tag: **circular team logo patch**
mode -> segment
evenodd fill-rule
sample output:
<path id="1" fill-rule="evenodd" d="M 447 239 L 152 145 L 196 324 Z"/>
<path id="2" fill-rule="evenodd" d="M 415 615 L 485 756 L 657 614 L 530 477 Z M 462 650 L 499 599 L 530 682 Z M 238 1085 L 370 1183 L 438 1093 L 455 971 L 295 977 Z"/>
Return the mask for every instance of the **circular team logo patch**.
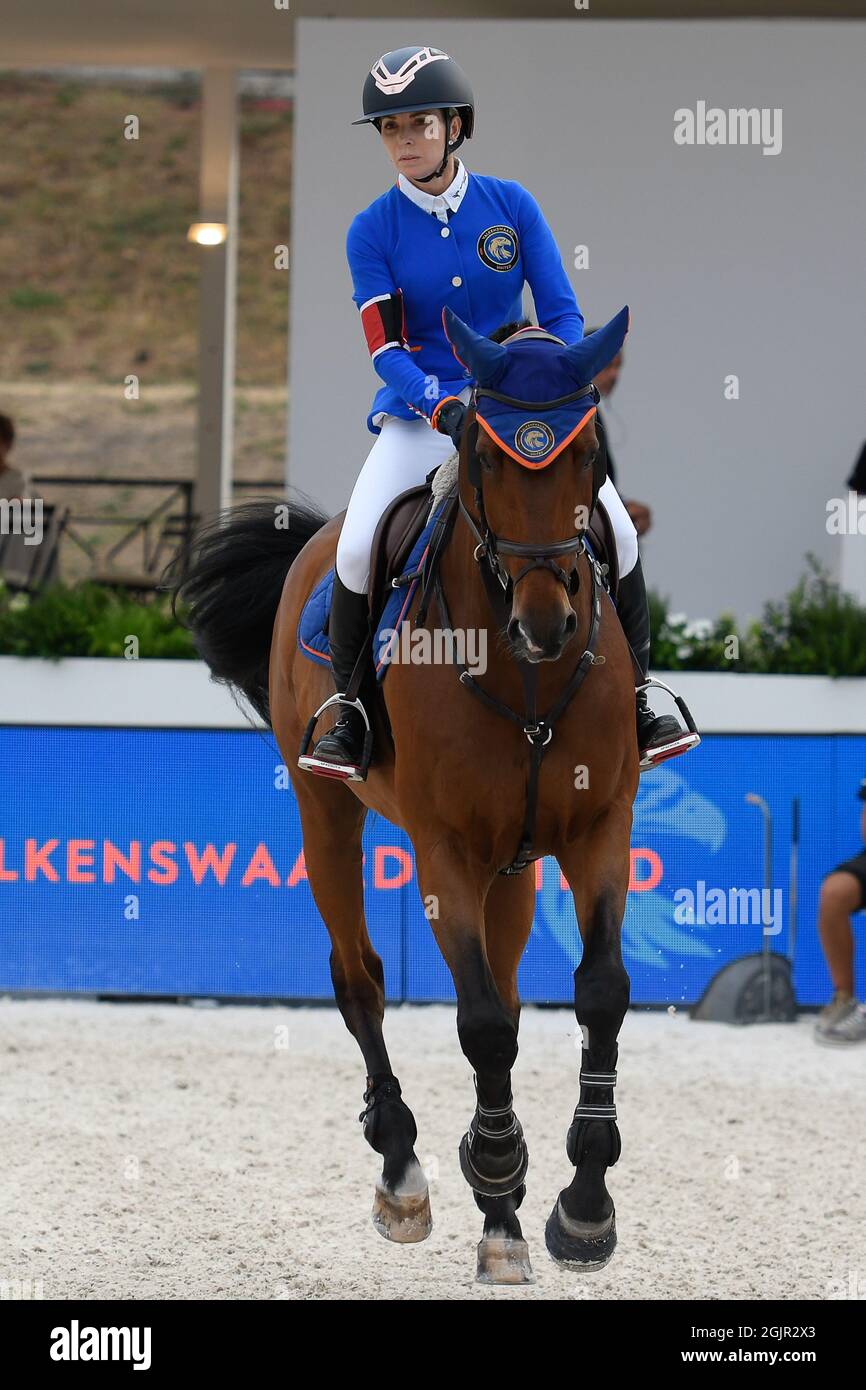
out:
<path id="1" fill-rule="evenodd" d="M 518 240 L 516 230 L 506 225 L 497 225 L 487 229 L 481 233 L 477 246 L 478 255 L 487 266 L 496 271 L 508 271 L 515 265 L 518 258 Z"/>
<path id="2" fill-rule="evenodd" d="M 517 450 L 526 457 L 532 459 L 540 458 L 552 448 L 555 441 L 554 434 L 547 424 L 538 420 L 530 420 L 522 424 L 515 433 L 514 440 Z"/>

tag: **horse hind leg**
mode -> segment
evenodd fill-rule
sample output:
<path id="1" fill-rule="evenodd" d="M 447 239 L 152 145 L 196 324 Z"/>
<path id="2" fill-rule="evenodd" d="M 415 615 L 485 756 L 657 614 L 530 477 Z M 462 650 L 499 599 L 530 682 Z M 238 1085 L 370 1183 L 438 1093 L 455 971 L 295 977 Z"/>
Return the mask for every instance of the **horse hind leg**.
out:
<path id="1" fill-rule="evenodd" d="M 413 1147 L 418 1134 L 414 1117 L 402 1097 L 399 1081 L 393 1072 L 383 1037 L 385 992 L 383 965 L 369 938 L 364 911 L 361 838 L 367 809 L 346 786 L 321 779 L 298 778 L 295 783 L 303 830 L 305 865 L 313 896 L 331 938 L 330 968 L 336 1000 L 345 1024 L 358 1043 L 366 1064 L 367 1082 L 361 1119 L 365 1140 L 383 1157 L 383 1170 L 375 1189 L 372 1218 L 375 1229 L 386 1239 L 399 1243 L 414 1243 L 427 1238 L 432 1228 L 428 1184 Z"/>

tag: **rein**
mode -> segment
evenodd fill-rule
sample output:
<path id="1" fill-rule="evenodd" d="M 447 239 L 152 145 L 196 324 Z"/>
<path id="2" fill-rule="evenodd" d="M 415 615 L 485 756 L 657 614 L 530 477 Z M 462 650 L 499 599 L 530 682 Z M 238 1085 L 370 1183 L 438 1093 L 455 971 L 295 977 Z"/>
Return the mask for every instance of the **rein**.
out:
<path id="1" fill-rule="evenodd" d="M 458 494 L 460 512 L 478 541 L 474 554 L 494 617 L 504 622 L 517 584 L 534 569 L 548 568 L 573 596 L 579 590 L 579 562 L 582 554 L 588 557 L 590 580 L 590 625 L 585 650 L 560 695 L 541 717 L 537 708 L 537 664 L 516 659 L 524 689 L 525 710 L 522 715 L 482 688 L 462 662 L 455 660 L 459 682 L 488 708 L 519 725 L 529 742 L 530 760 L 523 827 L 515 858 L 498 872 L 507 876 L 521 872 L 529 863 L 540 857 L 533 845 L 541 765 L 556 722 L 575 695 L 592 666 L 604 664 L 605 658 L 596 654 L 601 618 L 601 593 L 605 583 L 599 563 L 585 545 L 585 530 L 553 543 L 522 542 L 496 536 L 489 524 L 485 511 L 480 463 L 475 448 L 478 426 L 474 421 L 467 441 L 470 449 L 469 480 L 473 484 L 477 522 Z M 552 402 L 523 402 L 486 389 L 477 389 L 473 398 L 486 394 L 513 406 L 543 410 L 596 392 L 594 385 Z M 438 565 L 434 568 L 433 589 L 446 631 L 451 631 L 451 620 Z M 531 557 L 532 561 L 513 579 L 501 565 L 499 554 Z M 568 572 L 556 563 L 553 557 L 574 552 L 576 560 Z"/>

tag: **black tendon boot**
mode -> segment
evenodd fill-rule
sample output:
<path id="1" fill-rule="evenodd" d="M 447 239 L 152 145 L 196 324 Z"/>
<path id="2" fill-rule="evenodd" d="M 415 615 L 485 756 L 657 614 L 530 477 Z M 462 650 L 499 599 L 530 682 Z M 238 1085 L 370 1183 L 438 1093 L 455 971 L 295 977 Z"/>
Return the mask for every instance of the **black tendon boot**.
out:
<path id="1" fill-rule="evenodd" d="M 656 716 L 649 706 L 645 689 L 638 689 L 636 696 L 637 735 L 641 770 L 649 768 L 666 759 L 684 753 L 701 741 L 695 730 L 684 730 L 678 720 L 670 715 Z M 620 578 L 616 603 L 619 620 L 639 666 L 643 681 L 647 681 L 650 652 L 650 615 L 641 561 L 639 557 L 636 565 L 624 578 Z"/>
<path id="2" fill-rule="evenodd" d="M 317 774 L 345 780 L 365 780 L 364 745 L 367 723 L 359 708 L 351 706 L 340 706 L 340 716 L 336 724 L 319 738 L 309 753 L 303 749 L 298 761 L 298 766 Z M 345 692 L 369 630 L 367 595 L 354 592 L 344 585 L 335 571 L 328 630 L 331 664 L 338 695 Z"/>

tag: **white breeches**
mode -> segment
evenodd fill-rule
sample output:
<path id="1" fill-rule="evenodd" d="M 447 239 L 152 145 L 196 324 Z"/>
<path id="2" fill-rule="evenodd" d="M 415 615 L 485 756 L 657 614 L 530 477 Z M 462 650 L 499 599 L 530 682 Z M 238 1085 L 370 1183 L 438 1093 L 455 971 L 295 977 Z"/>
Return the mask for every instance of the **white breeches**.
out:
<path id="1" fill-rule="evenodd" d="M 423 419 L 409 421 L 385 415 L 379 433 L 355 483 L 337 545 L 336 568 L 343 585 L 357 593 L 364 593 L 367 586 L 372 540 L 379 521 L 389 502 L 402 492 L 423 482 L 429 472 L 454 452 L 450 437 L 434 431 Z M 632 571 L 638 559 L 637 532 L 611 480 L 607 480 L 598 494 L 608 513 L 616 540 L 620 577 Z M 460 396 L 468 401 L 470 392 L 468 387 Z"/>

